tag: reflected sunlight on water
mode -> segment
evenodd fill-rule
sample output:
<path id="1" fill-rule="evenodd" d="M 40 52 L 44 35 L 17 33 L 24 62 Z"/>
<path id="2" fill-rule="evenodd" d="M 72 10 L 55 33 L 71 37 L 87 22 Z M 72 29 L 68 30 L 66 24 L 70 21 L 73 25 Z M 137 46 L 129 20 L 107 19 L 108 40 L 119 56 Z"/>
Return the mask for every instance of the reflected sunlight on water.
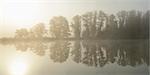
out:
<path id="1" fill-rule="evenodd" d="M 8 67 L 8 69 L 10 73 L 10 75 L 27 75 L 25 73 L 27 72 L 29 64 L 27 59 L 26 59 L 22 57 L 17 57 L 13 59 L 9 62 Z"/>

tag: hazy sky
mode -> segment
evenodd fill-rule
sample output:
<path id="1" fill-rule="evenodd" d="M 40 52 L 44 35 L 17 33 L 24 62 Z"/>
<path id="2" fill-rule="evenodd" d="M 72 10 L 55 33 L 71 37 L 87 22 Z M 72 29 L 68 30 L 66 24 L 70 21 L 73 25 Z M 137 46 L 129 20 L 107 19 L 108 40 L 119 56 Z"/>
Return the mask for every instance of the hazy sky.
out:
<path id="1" fill-rule="evenodd" d="M 73 16 L 77 14 L 81 14 L 86 12 L 89 11 L 98 10 L 102 10 L 107 13 L 116 13 L 117 11 L 124 10 L 131 10 L 133 9 L 143 11 L 149 9 L 150 0 L 0 0 L 0 37 L 7 36 L 13 36 L 15 32 L 16 29 L 21 28 L 28 28 L 32 27 L 35 24 L 39 22 L 43 22 L 47 25 L 52 16 L 62 15 L 63 16 L 67 17 L 67 19 L 69 19 Z"/>

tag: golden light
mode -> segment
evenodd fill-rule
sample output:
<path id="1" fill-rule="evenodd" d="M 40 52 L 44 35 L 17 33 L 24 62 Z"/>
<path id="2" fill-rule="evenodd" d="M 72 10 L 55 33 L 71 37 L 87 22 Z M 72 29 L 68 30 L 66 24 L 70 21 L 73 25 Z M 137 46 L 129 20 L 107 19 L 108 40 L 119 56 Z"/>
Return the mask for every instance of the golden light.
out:
<path id="1" fill-rule="evenodd" d="M 65 4 L 62 2 L 67 0 L 55 0 L 57 1 L 53 0 L 0 0 L 0 4 L 3 4 L 1 5 L 0 6 L 0 12 L 2 9 L 2 14 L 0 14 L 1 18 L 2 16 L 4 21 L 3 21 L 5 25 L 10 25 L 8 26 L 12 25 L 12 27 L 17 28 L 30 28 L 35 24 L 39 22 L 48 22 L 51 17 L 57 15 L 61 15 L 63 11 L 64 12 L 67 12 L 67 8 L 66 4 Z"/>
<path id="2" fill-rule="evenodd" d="M 8 67 L 9 67 L 10 74 L 13 75 L 25 75 L 27 71 L 28 67 L 28 65 L 27 60 L 23 59 L 18 58 L 14 59 L 15 60 L 8 62 L 10 63 Z"/>

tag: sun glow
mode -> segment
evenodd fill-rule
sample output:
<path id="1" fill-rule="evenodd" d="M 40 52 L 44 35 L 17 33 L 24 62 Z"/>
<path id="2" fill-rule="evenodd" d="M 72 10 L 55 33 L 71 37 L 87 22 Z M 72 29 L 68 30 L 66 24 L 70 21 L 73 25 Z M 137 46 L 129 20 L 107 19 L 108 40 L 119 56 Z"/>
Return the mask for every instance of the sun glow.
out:
<path id="1" fill-rule="evenodd" d="M 35 24 L 39 22 L 45 22 L 49 21 L 49 19 L 53 16 L 57 15 L 61 15 L 62 12 L 59 12 L 64 10 L 65 12 L 67 11 L 67 7 L 66 4 L 62 3 L 64 1 L 62 0 L 56 0 L 58 1 L 49 0 L 51 1 L 47 0 L 2 0 L 2 1 L 0 0 L 0 3 L 4 5 L 2 5 L 1 4 L 0 9 L 2 9 L 3 14 L 0 14 L 1 17 L 3 17 L 3 20 L 4 24 L 8 25 L 12 25 L 15 28 L 30 28 Z"/>
<path id="2" fill-rule="evenodd" d="M 28 68 L 28 64 L 26 60 L 24 59 L 22 59 L 18 58 L 10 62 L 9 69 L 11 75 L 25 75 L 25 73 L 26 73 Z"/>
<path id="3" fill-rule="evenodd" d="M 72 1 L 68 0 L 0 0 L 0 33 L 1 31 L 0 36 L 9 36 L 13 37 L 15 35 L 11 33 L 15 33 L 16 29 L 25 28 L 29 29 L 30 28 L 31 28 L 36 24 L 41 22 L 48 26 L 49 24 L 49 20 L 54 16 L 63 16 L 67 17 L 73 15 L 74 12 L 70 13 L 70 9 L 73 9 L 70 7 L 70 3 L 67 3 Z M 74 9 L 73 11 L 75 11 Z"/>

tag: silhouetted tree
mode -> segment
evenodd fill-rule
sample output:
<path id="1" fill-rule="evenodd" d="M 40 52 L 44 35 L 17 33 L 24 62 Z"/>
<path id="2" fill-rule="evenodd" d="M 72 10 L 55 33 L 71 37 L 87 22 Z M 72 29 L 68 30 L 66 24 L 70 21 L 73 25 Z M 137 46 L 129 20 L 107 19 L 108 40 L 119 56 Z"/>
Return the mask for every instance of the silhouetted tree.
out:
<path id="1" fill-rule="evenodd" d="M 102 38 L 103 37 L 103 33 L 102 35 L 103 31 L 104 27 L 105 27 L 105 23 L 107 19 L 107 17 L 106 13 L 102 12 L 104 11 L 99 11 L 97 19 L 97 25 L 96 23 L 97 27 L 96 32 L 96 37 L 98 38 Z"/>
<path id="2" fill-rule="evenodd" d="M 28 38 L 28 30 L 24 28 L 20 29 L 17 29 L 15 33 L 15 38 L 19 39 L 23 39 Z"/>
<path id="3" fill-rule="evenodd" d="M 135 39 L 133 38 L 137 37 L 138 32 L 137 31 L 138 26 L 136 18 L 137 18 L 137 14 L 136 11 L 132 10 L 133 11 L 129 11 L 128 14 L 127 19 L 127 23 L 125 29 L 128 31 L 126 33 L 128 34 L 124 36 L 126 36 L 126 37 L 130 39 Z"/>
<path id="4" fill-rule="evenodd" d="M 141 31 L 141 34 L 143 38 L 148 39 L 149 39 L 149 34 L 150 36 L 149 32 L 150 18 L 150 10 L 145 13 L 144 14 L 142 17 Z"/>
<path id="5" fill-rule="evenodd" d="M 118 36 L 115 36 L 122 39 L 143 39 L 141 38 L 146 39 L 146 36 L 148 36 L 149 23 L 148 21 L 149 17 L 148 16 L 150 15 L 147 15 L 147 26 L 145 22 L 146 22 L 146 17 L 144 20 L 144 15 L 142 15 L 142 12 L 133 10 L 131 11 L 126 12 L 128 11 L 122 11 L 117 13 L 118 21 L 119 28 L 118 32 Z M 146 14 L 145 12 L 144 14 Z"/>
<path id="6" fill-rule="evenodd" d="M 34 38 L 32 37 L 39 38 L 43 38 L 46 33 L 46 29 L 44 23 L 39 23 L 37 24 L 32 28 L 30 32 L 31 36 L 29 37 Z"/>
<path id="7" fill-rule="evenodd" d="M 82 35 L 83 38 L 95 38 L 96 34 L 96 30 L 97 18 L 97 12 L 96 11 L 94 12 L 88 12 L 82 15 L 82 20 L 84 29 Z"/>
<path id="8" fill-rule="evenodd" d="M 95 11 L 96 12 L 92 12 L 90 16 L 91 16 L 91 20 L 89 28 L 90 32 L 90 38 L 95 38 L 96 36 L 96 30 L 97 18 L 97 12 Z"/>
<path id="9" fill-rule="evenodd" d="M 125 39 L 127 34 L 125 28 L 125 27 L 127 23 L 127 18 L 128 12 L 124 11 L 121 11 L 117 13 L 118 23 L 118 27 L 119 27 L 117 35 L 117 37 L 123 39 L 124 37 Z M 122 33 L 122 34 L 121 35 L 121 33 Z"/>
<path id="10" fill-rule="evenodd" d="M 76 38 L 81 38 L 81 34 L 80 36 L 81 32 L 81 16 L 77 15 L 73 17 L 72 27 L 75 39 Z"/>
<path id="11" fill-rule="evenodd" d="M 62 16 L 57 16 L 59 17 L 53 17 L 50 21 L 50 32 L 51 32 L 53 37 L 58 38 L 68 38 L 70 34 L 70 31 L 67 19 L 66 18 Z"/>
<path id="12" fill-rule="evenodd" d="M 90 38 L 90 30 L 89 26 L 91 25 L 92 19 L 91 21 L 92 16 L 92 12 L 88 12 L 88 13 L 82 15 L 82 19 L 84 30 L 83 28 L 82 37 L 85 39 Z"/>
<path id="13" fill-rule="evenodd" d="M 139 11 L 131 10 L 133 11 L 121 11 L 116 14 L 107 15 L 107 14 L 102 11 L 87 12 L 81 16 L 77 15 L 72 18 L 71 26 L 73 30 L 72 34 L 74 34 L 74 37 L 77 39 L 81 38 L 86 39 L 148 39 L 149 37 L 149 20 L 150 12 L 148 11 L 145 13 L 143 13 Z M 62 39 L 65 38 L 69 38 L 69 37 L 71 34 L 70 30 L 70 26 L 66 18 L 62 16 L 54 16 L 50 21 L 50 31 L 52 38 Z M 28 31 L 28 30 L 24 28 L 16 30 L 15 38 L 19 38 L 23 39 L 28 38 L 43 38 L 46 33 L 47 33 L 46 30 L 45 25 L 42 23 L 38 23 L 40 24 L 37 24 L 32 28 Z"/>
<path id="14" fill-rule="evenodd" d="M 106 26 L 103 32 L 104 32 L 104 37 L 107 38 L 111 39 L 115 39 L 115 38 L 117 31 L 118 28 L 117 23 L 116 17 L 113 15 L 111 15 L 107 17 Z"/>

